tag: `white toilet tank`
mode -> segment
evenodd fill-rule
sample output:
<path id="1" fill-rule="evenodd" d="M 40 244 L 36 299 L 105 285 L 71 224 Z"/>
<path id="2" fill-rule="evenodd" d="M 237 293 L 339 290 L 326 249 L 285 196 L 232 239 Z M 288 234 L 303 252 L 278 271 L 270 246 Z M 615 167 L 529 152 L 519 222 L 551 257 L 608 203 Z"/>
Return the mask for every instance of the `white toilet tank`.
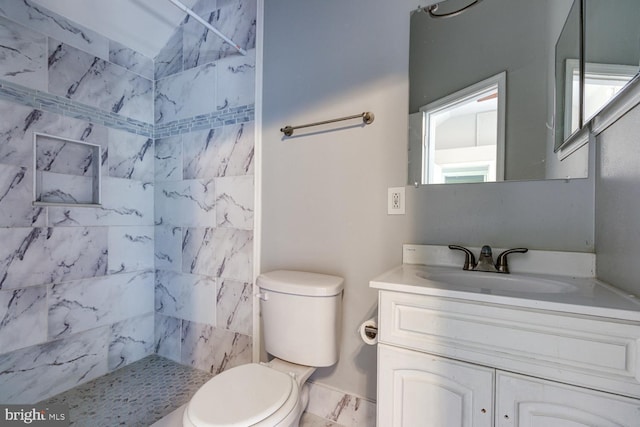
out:
<path id="1" fill-rule="evenodd" d="M 335 276 L 297 271 L 280 270 L 262 274 L 256 280 L 262 294 L 261 307 L 265 348 L 268 353 L 278 358 L 297 364 L 315 367 L 331 366 L 337 362 L 339 354 L 339 345 L 342 316 L 342 301 L 343 279 Z"/>

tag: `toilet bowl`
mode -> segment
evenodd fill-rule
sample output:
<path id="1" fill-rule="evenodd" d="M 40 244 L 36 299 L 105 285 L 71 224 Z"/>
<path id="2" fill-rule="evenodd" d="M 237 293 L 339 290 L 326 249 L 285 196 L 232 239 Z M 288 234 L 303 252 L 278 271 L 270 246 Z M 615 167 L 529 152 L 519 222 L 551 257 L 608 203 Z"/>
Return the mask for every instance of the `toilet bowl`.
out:
<path id="1" fill-rule="evenodd" d="M 263 324 L 265 350 L 275 358 L 267 363 L 252 363 L 231 368 L 214 377 L 199 389 L 186 406 L 183 415 L 183 427 L 298 427 L 300 418 L 308 403 L 309 395 L 307 380 L 317 367 L 331 366 L 337 362 L 342 301 L 343 279 L 338 277 L 314 273 L 280 270 L 260 275 L 257 280 Z"/>
<path id="2" fill-rule="evenodd" d="M 301 416 L 308 402 L 308 387 L 305 383 L 309 376 L 314 372 L 315 368 L 291 364 L 277 358 L 266 364 L 253 363 L 239 366 L 226 371 L 218 375 L 201 387 L 186 406 L 183 416 L 183 426 L 188 427 L 297 427 Z"/>

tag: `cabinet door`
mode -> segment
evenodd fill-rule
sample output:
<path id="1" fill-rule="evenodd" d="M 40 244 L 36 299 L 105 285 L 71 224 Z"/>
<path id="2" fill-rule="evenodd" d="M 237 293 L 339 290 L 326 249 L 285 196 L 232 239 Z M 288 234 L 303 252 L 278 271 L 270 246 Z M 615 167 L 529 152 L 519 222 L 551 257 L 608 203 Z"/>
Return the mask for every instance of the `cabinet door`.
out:
<path id="1" fill-rule="evenodd" d="M 387 427 L 491 427 L 493 423 L 493 406 L 494 370 L 487 368 L 446 359 L 431 355 L 380 344 L 378 344 L 378 416 L 377 425 Z"/>
<path id="2" fill-rule="evenodd" d="M 513 374 L 497 372 L 497 393 L 496 426 L 501 427 L 640 427 L 640 400 L 633 399 L 615 395 Z"/>

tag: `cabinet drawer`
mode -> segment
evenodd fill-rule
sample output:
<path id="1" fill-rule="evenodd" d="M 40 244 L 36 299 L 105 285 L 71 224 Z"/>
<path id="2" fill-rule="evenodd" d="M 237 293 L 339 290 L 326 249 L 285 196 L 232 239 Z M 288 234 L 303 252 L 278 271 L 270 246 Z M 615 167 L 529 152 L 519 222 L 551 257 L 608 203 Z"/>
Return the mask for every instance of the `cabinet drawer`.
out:
<path id="1" fill-rule="evenodd" d="M 636 323 L 547 311 L 515 308 L 419 295 L 381 291 L 379 305 L 380 327 L 379 336 L 380 342 L 418 350 L 495 367 L 636 397 L 640 397 L 639 352 L 640 325 Z"/>

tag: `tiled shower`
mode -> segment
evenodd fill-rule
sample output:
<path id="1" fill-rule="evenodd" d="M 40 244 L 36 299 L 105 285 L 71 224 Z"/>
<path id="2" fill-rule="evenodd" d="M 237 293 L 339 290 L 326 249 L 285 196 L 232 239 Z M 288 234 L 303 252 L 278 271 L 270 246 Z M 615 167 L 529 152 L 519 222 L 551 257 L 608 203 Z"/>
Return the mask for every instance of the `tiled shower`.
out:
<path id="1" fill-rule="evenodd" d="M 0 9 L 0 251 L 0 403 L 34 403 L 115 370 L 153 353 L 214 374 L 252 359 L 252 328 L 253 178 L 256 0 L 201 0 L 192 8 L 248 50 L 247 57 L 234 53 L 193 20 L 185 19 L 159 54 L 152 60 L 29 1 L 1 0 Z M 78 202 L 79 183 L 88 181 L 101 188 L 101 206 Z M 100 177 L 95 176 L 95 160 L 66 139 L 100 146 Z M 61 138 L 60 142 L 34 151 L 34 133 Z M 46 181 L 47 203 L 34 204 L 36 187 Z"/>

